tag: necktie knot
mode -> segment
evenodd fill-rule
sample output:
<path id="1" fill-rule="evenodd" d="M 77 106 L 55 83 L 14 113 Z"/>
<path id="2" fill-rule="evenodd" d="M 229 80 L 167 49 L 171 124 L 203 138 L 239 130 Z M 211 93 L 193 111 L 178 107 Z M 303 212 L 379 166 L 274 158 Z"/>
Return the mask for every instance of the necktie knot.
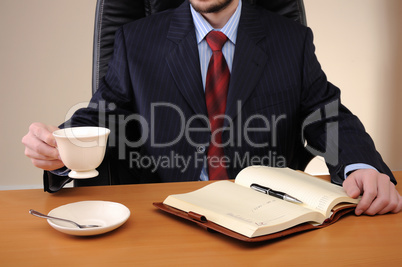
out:
<path id="1" fill-rule="evenodd" d="M 215 30 L 211 31 L 206 35 L 206 40 L 212 51 L 218 51 L 222 50 L 223 45 L 225 44 L 228 38 L 225 34 L 219 31 L 213 31 Z"/>

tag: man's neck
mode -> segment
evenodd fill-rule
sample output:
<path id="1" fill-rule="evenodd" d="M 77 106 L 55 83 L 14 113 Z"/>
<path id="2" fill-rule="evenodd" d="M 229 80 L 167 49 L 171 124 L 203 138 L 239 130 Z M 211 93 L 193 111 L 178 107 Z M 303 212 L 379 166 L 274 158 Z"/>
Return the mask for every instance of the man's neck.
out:
<path id="1" fill-rule="evenodd" d="M 223 28 L 230 18 L 234 13 L 236 10 L 238 6 L 239 0 L 233 0 L 230 4 L 223 9 L 217 12 L 206 13 L 202 12 L 200 13 L 209 23 L 214 29 L 219 29 Z"/>

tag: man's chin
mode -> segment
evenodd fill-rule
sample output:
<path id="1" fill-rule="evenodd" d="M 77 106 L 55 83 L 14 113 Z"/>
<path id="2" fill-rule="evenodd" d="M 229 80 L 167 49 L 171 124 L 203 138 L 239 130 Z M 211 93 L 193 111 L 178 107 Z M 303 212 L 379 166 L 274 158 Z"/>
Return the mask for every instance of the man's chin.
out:
<path id="1" fill-rule="evenodd" d="M 216 13 L 226 8 L 234 0 L 213 0 L 207 1 L 209 0 L 204 1 L 200 0 L 189 0 L 191 5 L 194 9 L 195 10 L 200 13 Z"/>

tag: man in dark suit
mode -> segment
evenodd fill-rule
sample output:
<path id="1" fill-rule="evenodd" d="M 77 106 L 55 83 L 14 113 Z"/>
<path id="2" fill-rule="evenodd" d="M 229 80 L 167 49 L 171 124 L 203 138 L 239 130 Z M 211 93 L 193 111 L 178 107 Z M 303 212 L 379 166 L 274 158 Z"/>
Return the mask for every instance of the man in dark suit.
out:
<path id="1" fill-rule="evenodd" d="M 252 164 L 260 164 L 297 169 L 303 169 L 312 156 L 308 151 L 324 156 L 334 183 L 342 184 L 347 193 L 354 198 L 363 193 L 362 200 L 356 209 L 356 214 L 381 214 L 391 212 L 399 212 L 402 208 L 402 199 L 394 185 L 396 181 L 376 150 L 372 141 L 357 118 L 341 104 L 339 89 L 328 82 L 314 54 L 313 36 L 310 29 L 266 11 L 260 10 L 238 0 L 190 0 L 191 6 L 187 1 L 175 10 L 170 10 L 124 26 L 116 33 L 114 54 L 109 64 L 108 71 L 87 108 L 79 110 L 61 127 L 87 125 L 104 125 L 112 130 L 109 146 L 108 157 L 112 166 L 112 183 L 164 182 L 213 179 L 234 178 L 241 169 Z M 34 123 L 22 141 L 26 146 L 26 155 L 31 158 L 35 166 L 52 172 L 45 175 L 45 186 L 49 192 L 55 183 L 57 190 L 69 179 L 55 176 L 64 165 L 59 159 L 55 141 L 50 133 L 57 127 Z M 208 36 L 211 30 L 223 32 L 214 39 L 225 38 L 222 48 L 212 48 Z M 222 70 L 216 79 L 209 72 L 208 63 L 212 56 Z M 217 102 L 209 97 L 214 80 L 219 88 L 218 94 L 223 95 L 225 100 Z M 220 175 L 211 172 L 216 166 Z M 213 113 L 218 109 L 224 109 L 219 113 Z M 226 86 L 224 93 L 221 89 Z"/>

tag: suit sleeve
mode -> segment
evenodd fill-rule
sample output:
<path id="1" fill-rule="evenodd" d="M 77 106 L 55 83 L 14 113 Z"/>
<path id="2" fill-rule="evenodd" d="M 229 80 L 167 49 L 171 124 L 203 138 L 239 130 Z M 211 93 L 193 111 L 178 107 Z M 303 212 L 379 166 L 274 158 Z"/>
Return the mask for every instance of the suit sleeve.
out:
<path id="1" fill-rule="evenodd" d="M 302 109 L 302 117 L 303 125 L 302 130 L 307 143 L 306 149 L 308 149 L 316 155 L 324 156 L 331 175 L 332 181 L 340 185 L 343 181 L 343 174 L 345 166 L 352 164 L 361 163 L 371 165 L 379 171 L 390 176 L 392 182 L 396 183 L 394 176 L 382 159 L 375 147 L 373 140 L 366 131 L 360 120 L 353 114 L 341 103 L 340 90 L 328 81 L 315 55 L 315 48 L 313 42 L 313 35 L 310 29 L 307 29 L 305 40 L 303 70 Z"/>

